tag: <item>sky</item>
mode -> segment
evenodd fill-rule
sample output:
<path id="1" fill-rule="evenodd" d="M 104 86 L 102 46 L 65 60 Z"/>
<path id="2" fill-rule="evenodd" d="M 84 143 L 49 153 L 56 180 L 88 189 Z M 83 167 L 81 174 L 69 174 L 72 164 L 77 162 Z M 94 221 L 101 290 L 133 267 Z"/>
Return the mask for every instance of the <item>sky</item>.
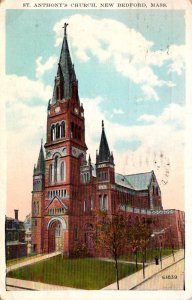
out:
<path id="1" fill-rule="evenodd" d="M 73 10 L 6 10 L 6 79 L 7 93 L 5 98 L 6 104 L 7 136 L 8 183 L 7 192 L 7 216 L 14 216 L 14 208 L 19 209 L 19 219 L 24 219 L 31 209 L 31 199 L 33 166 L 37 162 L 41 139 L 46 140 L 46 122 L 48 101 L 52 96 L 54 80 L 56 73 L 63 35 L 63 22 L 69 23 L 67 30 L 70 50 L 79 84 L 79 95 L 85 111 L 86 137 L 86 143 L 93 162 L 95 162 L 95 153 L 99 146 L 101 131 L 101 121 L 104 120 L 106 133 L 110 149 L 114 153 L 115 171 L 125 175 L 154 170 L 162 192 L 162 200 L 164 208 L 184 209 L 184 169 L 185 95 L 185 20 L 184 11 L 180 10 Z"/>

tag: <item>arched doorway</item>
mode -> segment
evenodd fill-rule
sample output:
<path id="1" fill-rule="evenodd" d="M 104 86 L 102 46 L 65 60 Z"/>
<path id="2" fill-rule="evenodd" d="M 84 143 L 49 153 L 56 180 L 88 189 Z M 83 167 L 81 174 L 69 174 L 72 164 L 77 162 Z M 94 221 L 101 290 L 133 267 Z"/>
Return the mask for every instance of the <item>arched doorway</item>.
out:
<path id="1" fill-rule="evenodd" d="M 63 218 L 55 217 L 50 220 L 47 226 L 48 232 L 48 253 L 58 251 L 64 252 L 64 232 L 66 228 L 66 224 Z"/>

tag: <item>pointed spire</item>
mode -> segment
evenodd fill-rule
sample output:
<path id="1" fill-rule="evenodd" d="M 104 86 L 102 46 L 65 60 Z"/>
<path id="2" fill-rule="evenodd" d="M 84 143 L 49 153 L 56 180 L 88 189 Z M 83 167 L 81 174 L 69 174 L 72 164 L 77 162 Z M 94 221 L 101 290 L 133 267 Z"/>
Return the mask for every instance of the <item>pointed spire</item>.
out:
<path id="1" fill-rule="evenodd" d="M 41 139 L 41 144 L 38 160 L 37 165 L 35 169 L 34 170 L 35 175 L 42 174 L 44 174 L 45 168 L 45 161 L 43 149 L 43 139 Z"/>
<path id="2" fill-rule="evenodd" d="M 102 132 L 101 137 L 99 150 L 99 154 L 97 156 L 97 163 L 104 162 L 114 162 L 111 160 L 111 156 L 107 140 L 105 133 L 104 125 L 104 121 L 102 119 Z"/>
<path id="3" fill-rule="evenodd" d="M 89 153 L 88 164 L 91 165 L 91 158 Z"/>
<path id="4" fill-rule="evenodd" d="M 75 81 L 77 83 L 75 71 L 72 62 L 68 45 L 67 36 L 67 29 L 68 23 L 64 23 L 64 36 L 58 66 L 57 75 L 56 79 L 53 93 L 52 104 L 54 104 L 58 99 L 58 87 L 60 90 L 60 98 L 63 99 L 67 99 L 71 98 L 72 94 L 72 86 Z M 56 84 L 59 79 L 59 85 Z"/>

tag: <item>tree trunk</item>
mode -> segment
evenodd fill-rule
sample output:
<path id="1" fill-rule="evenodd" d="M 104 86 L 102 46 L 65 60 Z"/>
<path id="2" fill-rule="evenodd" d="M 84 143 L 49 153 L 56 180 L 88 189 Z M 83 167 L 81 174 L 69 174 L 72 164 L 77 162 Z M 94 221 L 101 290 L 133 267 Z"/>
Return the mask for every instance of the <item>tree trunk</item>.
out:
<path id="1" fill-rule="evenodd" d="M 115 257 L 115 263 L 116 275 L 117 289 L 118 291 L 119 289 L 119 279 L 118 268 L 118 264 L 117 257 Z"/>
<path id="2" fill-rule="evenodd" d="M 138 270 L 138 266 L 137 257 L 137 249 L 135 254 L 136 256 L 136 270 Z"/>
<path id="3" fill-rule="evenodd" d="M 160 258 L 161 270 L 162 268 L 162 250 L 160 245 Z"/>
<path id="4" fill-rule="evenodd" d="M 172 244 L 172 249 L 173 261 L 175 262 L 174 250 L 174 246 Z"/>
<path id="5" fill-rule="evenodd" d="M 143 278 L 145 278 L 145 253 L 146 252 L 142 251 L 142 255 L 143 269 Z"/>

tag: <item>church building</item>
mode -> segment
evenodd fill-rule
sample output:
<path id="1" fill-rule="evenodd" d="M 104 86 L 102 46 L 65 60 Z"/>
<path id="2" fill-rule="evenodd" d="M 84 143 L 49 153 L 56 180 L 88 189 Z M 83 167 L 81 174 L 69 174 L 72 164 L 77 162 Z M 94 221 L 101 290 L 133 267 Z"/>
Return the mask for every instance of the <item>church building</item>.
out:
<path id="1" fill-rule="evenodd" d="M 126 175 L 115 173 L 115 158 L 110 150 L 105 131 L 104 123 L 101 119 L 101 133 L 100 144 L 96 156 L 96 164 L 92 163 L 91 157 L 86 154 L 88 149 L 85 139 L 85 122 L 84 109 L 78 94 L 78 82 L 69 51 L 66 28 L 68 24 L 64 24 L 64 36 L 58 66 L 57 73 L 55 78 L 52 99 L 48 102 L 47 115 L 47 133 L 45 145 L 41 144 L 37 165 L 34 167 L 32 199 L 32 244 L 34 253 L 47 253 L 55 251 L 61 251 L 67 256 L 72 255 L 78 244 L 85 245 L 90 255 L 95 256 L 94 238 L 95 224 L 96 220 L 94 212 L 100 209 L 106 211 L 109 216 L 120 210 L 126 213 L 131 224 L 135 219 L 145 222 L 148 217 L 152 220 L 157 241 L 161 238 L 162 246 L 170 241 L 168 234 L 174 237 L 174 245 L 183 246 L 184 236 L 184 213 L 176 210 L 163 210 L 160 187 L 153 171 L 138 174 Z"/>

